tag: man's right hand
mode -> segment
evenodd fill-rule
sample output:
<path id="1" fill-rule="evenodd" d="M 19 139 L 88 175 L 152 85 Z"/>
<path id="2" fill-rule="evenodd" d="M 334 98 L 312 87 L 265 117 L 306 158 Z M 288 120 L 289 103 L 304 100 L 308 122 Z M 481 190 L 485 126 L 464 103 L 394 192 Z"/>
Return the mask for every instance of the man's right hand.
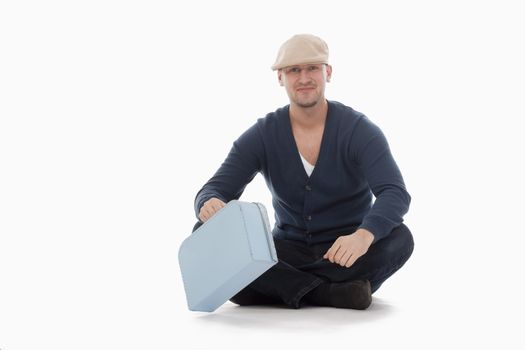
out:
<path id="1" fill-rule="evenodd" d="M 224 202 L 217 198 L 211 198 L 205 202 L 201 208 L 199 214 L 199 218 L 202 222 L 206 222 L 209 219 L 218 211 L 226 205 Z"/>

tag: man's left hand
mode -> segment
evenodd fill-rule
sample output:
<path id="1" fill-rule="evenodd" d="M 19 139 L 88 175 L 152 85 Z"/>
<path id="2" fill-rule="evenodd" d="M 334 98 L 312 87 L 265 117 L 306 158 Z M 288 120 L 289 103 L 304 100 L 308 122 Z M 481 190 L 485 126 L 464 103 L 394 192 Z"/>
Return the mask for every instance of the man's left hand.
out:
<path id="1" fill-rule="evenodd" d="M 338 237 L 329 250 L 325 254 L 323 258 L 330 260 L 330 262 L 335 263 L 347 268 L 353 265 L 356 260 L 367 252 L 374 239 L 374 235 L 368 230 L 361 228 L 351 234 Z"/>

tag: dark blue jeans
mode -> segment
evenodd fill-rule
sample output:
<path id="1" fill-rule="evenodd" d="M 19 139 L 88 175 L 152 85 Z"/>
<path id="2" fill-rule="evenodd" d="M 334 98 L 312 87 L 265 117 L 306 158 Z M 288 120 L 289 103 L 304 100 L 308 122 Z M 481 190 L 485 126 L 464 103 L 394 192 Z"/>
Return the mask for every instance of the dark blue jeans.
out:
<path id="1" fill-rule="evenodd" d="M 372 294 L 408 260 L 412 253 L 414 246 L 413 237 L 406 225 L 402 224 L 397 227 L 387 236 L 371 245 L 367 253 L 359 258 L 351 267 L 347 268 L 331 262 L 323 257 L 327 250 L 332 246 L 333 242 L 328 242 L 308 245 L 304 242 L 273 237 L 278 258 L 277 263 L 229 300 L 239 305 L 284 304 L 291 308 L 300 308 L 303 296 L 323 282 L 342 282 L 367 279 L 371 282 Z M 196 223 L 194 230 L 201 224 Z"/>

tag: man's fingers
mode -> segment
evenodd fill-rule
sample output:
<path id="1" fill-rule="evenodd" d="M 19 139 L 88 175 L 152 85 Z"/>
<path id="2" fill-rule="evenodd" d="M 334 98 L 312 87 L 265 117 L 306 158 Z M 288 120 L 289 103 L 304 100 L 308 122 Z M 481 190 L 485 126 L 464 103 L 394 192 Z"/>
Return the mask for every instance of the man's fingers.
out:
<path id="1" fill-rule="evenodd" d="M 216 212 L 223 208 L 226 204 L 222 201 L 216 198 L 212 198 L 204 204 L 203 209 L 207 210 L 208 212 L 209 217 L 213 216 Z"/>
<path id="2" fill-rule="evenodd" d="M 223 204 L 222 202 L 216 202 L 212 204 L 211 205 L 213 210 L 213 214 L 214 214 L 225 206 Z"/>
<path id="3" fill-rule="evenodd" d="M 344 255 L 347 253 L 348 249 L 346 249 L 340 246 L 340 250 L 339 248 L 336 254 L 335 253 L 333 259 L 335 262 L 336 263 L 340 264 Z"/>
<path id="4" fill-rule="evenodd" d="M 330 256 L 333 246 L 329 248 L 324 255 L 323 258 L 328 259 L 330 259 Z"/>
<path id="5" fill-rule="evenodd" d="M 335 249 L 332 250 L 332 252 L 330 260 L 333 263 L 335 263 L 335 257 L 338 251 L 340 250 L 341 246 L 338 244 Z"/>
<path id="6" fill-rule="evenodd" d="M 213 212 L 208 208 L 210 207 L 202 207 L 200 217 L 201 215 L 201 220 L 203 220 L 203 222 L 207 221 L 213 214 Z"/>
<path id="7" fill-rule="evenodd" d="M 212 217 L 215 214 L 216 210 L 212 207 L 208 207 L 206 211 L 208 216 L 208 219 Z"/>
<path id="8" fill-rule="evenodd" d="M 339 250 L 340 246 L 340 245 L 336 243 L 329 249 L 325 255 L 325 256 L 329 261 L 333 263 L 334 261 L 334 257 L 338 250 Z"/>
<path id="9" fill-rule="evenodd" d="M 219 200 L 208 201 L 201 209 L 201 213 L 200 211 L 199 217 L 203 222 L 208 220 L 227 204 Z"/>
<path id="10" fill-rule="evenodd" d="M 205 211 L 201 211 L 201 214 L 199 215 L 200 219 L 204 222 L 208 220 L 208 216 Z"/>
<path id="11" fill-rule="evenodd" d="M 344 266 L 348 268 L 354 264 L 358 257 L 358 255 L 357 254 L 353 254 L 348 260 Z"/>
<path id="12" fill-rule="evenodd" d="M 352 255 L 352 254 L 348 249 L 342 256 L 339 261 L 338 264 L 344 267 L 347 263 L 351 257 Z"/>

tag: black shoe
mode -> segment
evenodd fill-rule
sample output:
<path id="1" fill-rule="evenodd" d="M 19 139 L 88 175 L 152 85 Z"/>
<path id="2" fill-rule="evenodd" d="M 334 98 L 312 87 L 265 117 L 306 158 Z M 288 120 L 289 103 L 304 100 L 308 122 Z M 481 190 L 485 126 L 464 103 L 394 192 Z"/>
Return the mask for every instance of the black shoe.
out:
<path id="1" fill-rule="evenodd" d="M 372 300 L 370 284 L 368 280 L 359 280 L 340 283 L 323 283 L 305 295 L 305 301 L 317 305 L 326 306 L 330 306 L 338 308 L 345 308 L 363 310 L 369 307 Z"/>

